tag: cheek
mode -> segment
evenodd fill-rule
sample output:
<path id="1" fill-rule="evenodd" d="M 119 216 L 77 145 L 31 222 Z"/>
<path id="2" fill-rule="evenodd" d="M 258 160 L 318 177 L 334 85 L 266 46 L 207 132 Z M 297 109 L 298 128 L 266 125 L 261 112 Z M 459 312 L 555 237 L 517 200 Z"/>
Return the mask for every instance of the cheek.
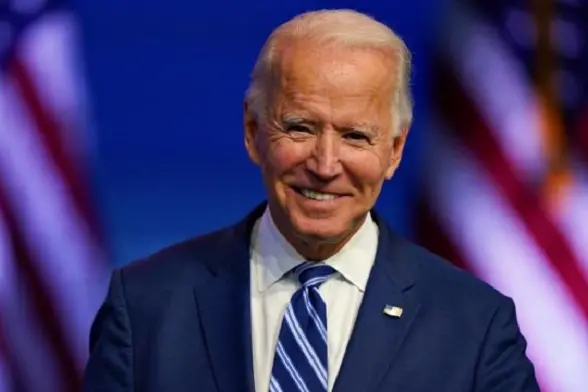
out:
<path id="1" fill-rule="evenodd" d="M 304 162 L 308 154 L 308 148 L 302 143 L 296 143 L 290 140 L 285 140 L 284 139 L 273 142 L 266 151 L 267 151 L 267 156 L 265 157 L 271 167 L 272 171 L 275 176 L 279 176 L 287 173 Z"/>
<path id="2" fill-rule="evenodd" d="M 365 194 L 370 194 L 373 192 L 378 192 L 385 179 L 386 172 L 388 167 L 387 162 L 377 155 L 370 152 L 365 151 L 360 154 L 356 154 L 353 160 L 348 161 L 347 165 L 347 169 L 357 187 Z"/>

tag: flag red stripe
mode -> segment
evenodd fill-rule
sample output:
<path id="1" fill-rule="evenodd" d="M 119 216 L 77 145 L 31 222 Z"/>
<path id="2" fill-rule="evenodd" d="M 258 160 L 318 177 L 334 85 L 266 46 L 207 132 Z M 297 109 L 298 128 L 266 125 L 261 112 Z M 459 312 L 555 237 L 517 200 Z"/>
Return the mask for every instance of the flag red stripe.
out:
<path id="1" fill-rule="evenodd" d="M 94 238 L 98 238 L 96 216 L 92 214 L 91 199 L 87 190 L 89 189 L 83 179 L 87 173 L 81 170 L 82 165 L 74 160 L 67 151 L 66 144 L 58 123 L 44 105 L 39 96 L 25 65 L 14 56 L 9 65 L 9 72 L 12 76 L 19 95 L 26 107 L 35 126 L 30 129 L 35 132 L 35 137 L 41 141 L 64 180 L 64 184 L 68 189 L 75 206 Z"/>
<path id="2" fill-rule="evenodd" d="M 14 257 L 31 299 L 31 304 L 42 326 L 43 331 L 47 339 L 52 345 L 59 367 L 65 389 L 64 392 L 70 392 L 79 391 L 81 387 L 81 376 L 76 371 L 77 367 L 67 342 L 67 338 L 61 329 L 57 310 L 49 295 L 49 291 L 35 266 L 34 257 L 24 240 L 24 236 L 8 200 L 3 183 L 0 183 L 0 206 L 4 212 L 5 223 L 10 237 L 8 242 L 12 244 Z"/>
<path id="3" fill-rule="evenodd" d="M 440 114 L 449 127 L 473 152 L 516 213 L 530 235 L 549 261 L 553 268 L 559 273 L 582 312 L 588 319 L 588 283 L 584 280 L 580 265 L 566 238 L 548 217 L 538 196 L 532 192 L 517 179 L 493 134 L 473 103 L 467 96 L 460 81 L 443 60 L 439 60 L 435 70 L 433 92 L 435 101 L 440 108 Z"/>

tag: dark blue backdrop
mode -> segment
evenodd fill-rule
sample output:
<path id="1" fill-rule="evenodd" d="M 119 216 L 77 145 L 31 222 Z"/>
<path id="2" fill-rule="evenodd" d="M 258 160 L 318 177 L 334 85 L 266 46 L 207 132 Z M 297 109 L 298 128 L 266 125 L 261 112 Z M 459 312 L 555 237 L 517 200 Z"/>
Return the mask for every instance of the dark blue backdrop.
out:
<path id="1" fill-rule="evenodd" d="M 112 251 L 114 264 L 122 264 L 171 243 L 234 222 L 262 199 L 264 194 L 257 169 L 248 162 L 242 143 L 242 99 L 257 52 L 272 28 L 299 12 L 322 8 L 353 8 L 367 12 L 393 27 L 405 40 L 414 53 L 415 68 L 414 89 L 416 101 L 416 119 L 401 168 L 394 180 L 386 186 L 378 207 L 398 231 L 410 234 L 410 213 L 415 197 L 414 184 L 418 171 L 419 152 L 426 115 L 426 77 L 430 49 L 428 40 L 434 29 L 435 15 L 443 3 L 431 0 L 395 1 L 313 1 L 279 2 L 274 0 L 240 1 L 215 0 L 207 3 L 191 0 L 152 1 L 110 1 L 78 0 L 77 4 L 82 23 L 86 68 L 97 131 L 98 159 L 96 167 L 99 206 Z"/>

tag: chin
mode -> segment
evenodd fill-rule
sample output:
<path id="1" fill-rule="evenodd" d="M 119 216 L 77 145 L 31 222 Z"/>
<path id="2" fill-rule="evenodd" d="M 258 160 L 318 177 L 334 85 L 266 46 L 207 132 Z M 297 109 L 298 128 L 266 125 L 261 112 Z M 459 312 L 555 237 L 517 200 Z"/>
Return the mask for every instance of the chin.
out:
<path id="1" fill-rule="evenodd" d="M 291 216 L 291 220 L 295 233 L 304 240 L 311 241 L 315 241 L 327 243 L 336 243 L 349 236 L 349 234 L 355 231 L 355 227 L 347 220 L 347 224 L 342 220 L 335 217 L 323 218 L 315 218 L 302 215 Z"/>

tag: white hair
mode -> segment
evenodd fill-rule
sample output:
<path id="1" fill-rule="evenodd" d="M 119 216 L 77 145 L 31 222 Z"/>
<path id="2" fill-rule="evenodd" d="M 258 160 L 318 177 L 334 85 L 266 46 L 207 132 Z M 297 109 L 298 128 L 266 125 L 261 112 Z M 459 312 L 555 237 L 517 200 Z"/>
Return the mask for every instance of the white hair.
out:
<path id="1" fill-rule="evenodd" d="M 301 42 L 309 42 L 320 45 L 339 45 L 351 48 L 371 48 L 379 51 L 395 60 L 397 72 L 394 77 L 398 87 L 394 90 L 392 114 L 395 121 L 395 134 L 399 134 L 402 129 L 410 127 L 413 116 L 413 104 L 410 86 L 411 66 L 411 54 L 403 40 L 387 26 L 364 14 L 353 10 L 340 9 L 342 10 L 323 10 L 307 12 L 297 16 L 276 28 L 271 34 L 260 51 L 251 76 L 250 85 L 246 94 L 246 100 L 253 113 L 259 116 L 265 114 L 267 107 L 267 98 L 269 85 L 275 72 L 279 57 L 278 45 L 294 41 Z"/>

